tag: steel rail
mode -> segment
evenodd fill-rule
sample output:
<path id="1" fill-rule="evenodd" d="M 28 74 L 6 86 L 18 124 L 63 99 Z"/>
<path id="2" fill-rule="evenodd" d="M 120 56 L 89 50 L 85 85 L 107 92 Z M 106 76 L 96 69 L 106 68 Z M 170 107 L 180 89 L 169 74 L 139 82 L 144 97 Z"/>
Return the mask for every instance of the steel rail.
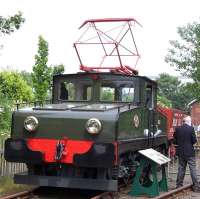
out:
<path id="1" fill-rule="evenodd" d="M 20 198 L 24 199 L 28 199 L 31 197 L 29 197 L 31 193 L 32 195 L 33 191 L 34 191 L 38 188 L 34 188 L 29 190 L 21 192 L 6 196 L 0 197 L 0 199 L 22 199 Z"/>
<path id="2" fill-rule="evenodd" d="M 177 198 L 177 195 L 183 192 L 184 193 L 187 191 L 191 191 L 192 189 L 192 184 L 188 184 L 186 185 L 185 185 L 181 187 L 170 191 L 166 193 L 162 194 L 161 195 L 154 198 L 155 199 L 166 199 L 173 198 Z"/>
<path id="3" fill-rule="evenodd" d="M 104 192 L 98 195 L 94 196 L 91 198 L 89 199 L 101 199 L 105 198 L 110 199 L 115 199 L 116 198 L 116 194 L 117 196 L 123 188 L 127 188 L 126 187 L 124 184 L 120 184 L 119 186 L 119 190 L 116 192 Z"/>
<path id="4" fill-rule="evenodd" d="M 91 198 L 89 199 L 102 199 L 106 197 L 108 199 L 108 198 L 113 199 L 114 199 L 114 196 L 115 194 L 111 192 L 106 192 L 102 193 L 98 195 Z"/>
<path id="5" fill-rule="evenodd" d="M 26 191 L 21 192 L 6 196 L 0 197 L 0 199 L 30 199 L 30 195 L 33 194 L 34 197 L 33 191 L 34 192 L 36 189 L 37 188 Z M 114 199 L 114 197 L 115 193 L 111 192 L 105 192 L 103 193 L 102 193 L 98 195 L 92 197 L 89 199 L 101 199 L 105 198 L 105 197 L 110 199 Z"/>

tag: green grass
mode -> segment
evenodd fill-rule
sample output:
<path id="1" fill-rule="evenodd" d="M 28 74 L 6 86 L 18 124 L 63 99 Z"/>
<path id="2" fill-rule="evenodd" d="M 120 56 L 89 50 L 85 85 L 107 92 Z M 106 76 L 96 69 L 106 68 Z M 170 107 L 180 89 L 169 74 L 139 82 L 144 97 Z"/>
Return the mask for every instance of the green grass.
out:
<path id="1" fill-rule="evenodd" d="M 10 194 L 19 192 L 27 190 L 32 188 L 31 186 L 25 185 L 20 185 L 14 184 L 13 179 L 11 177 L 5 176 L 4 177 L 0 177 L 0 196 L 2 196 Z"/>
<path id="2" fill-rule="evenodd" d="M 0 130 L 0 140 L 4 140 L 9 137 L 10 133 L 11 132 L 3 131 Z"/>

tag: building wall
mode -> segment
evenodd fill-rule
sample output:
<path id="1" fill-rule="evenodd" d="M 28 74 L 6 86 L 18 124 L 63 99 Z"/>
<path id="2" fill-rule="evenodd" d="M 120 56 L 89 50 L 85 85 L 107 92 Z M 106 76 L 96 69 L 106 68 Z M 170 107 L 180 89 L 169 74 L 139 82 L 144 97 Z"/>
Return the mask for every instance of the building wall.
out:
<path id="1" fill-rule="evenodd" d="M 192 104 L 191 107 L 191 112 L 192 122 L 194 126 L 196 126 L 200 125 L 200 102 L 196 102 Z"/>

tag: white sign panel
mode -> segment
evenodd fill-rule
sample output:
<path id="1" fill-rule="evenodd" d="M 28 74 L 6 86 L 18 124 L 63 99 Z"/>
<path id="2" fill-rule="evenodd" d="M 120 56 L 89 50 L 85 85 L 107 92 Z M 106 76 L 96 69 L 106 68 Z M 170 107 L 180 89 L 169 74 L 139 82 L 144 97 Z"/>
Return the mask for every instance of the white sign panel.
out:
<path id="1" fill-rule="evenodd" d="M 159 152 L 151 148 L 150 149 L 142 150 L 139 151 L 139 153 L 150 159 L 160 165 L 165 164 L 170 161 L 170 158 L 169 158 L 165 156 Z"/>

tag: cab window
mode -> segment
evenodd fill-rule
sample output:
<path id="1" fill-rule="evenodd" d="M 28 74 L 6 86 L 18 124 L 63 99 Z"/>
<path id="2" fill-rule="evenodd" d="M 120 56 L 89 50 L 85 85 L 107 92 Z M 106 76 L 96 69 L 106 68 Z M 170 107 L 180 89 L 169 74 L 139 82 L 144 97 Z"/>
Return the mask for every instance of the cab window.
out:
<path id="1" fill-rule="evenodd" d="M 74 83 L 68 82 L 62 82 L 60 88 L 60 99 L 63 100 L 67 100 L 71 101 L 75 100 L 75 87 Z"/>
<path id="2" fill-rule="evenodd" d="M 76 81 L 77 82 L 69 81 L 65 81 L 60 83 L 59 99 L 65 101 L 80 101 L 85 100 L 87 101 L 91 100 L 92 87 L 90 83 L 86 82 L 82 82 Z"/>
<path id="3" fill-rule="evenodd" d="M 122 88 L 122 101 L 125 102 L 133 102 L 134 96 L 134 88 L 132 87 L 124 87 L 126 88 Z"/>
<path id="4" fill-rule="evenodd" d="M 100 100 L 103 101 L 114 101 L 115 91 L 115 89 L 111 87 L 101 87 L 100 94 Z"/>
<path id="5" fill-rule="evenodd" d="M 134 100 L 134 94 L 135 96 L 134 90 L 135 92 L 133 82 L 123 81 L 111 81 L 113 82 L 107 81 L 103 81 L 105 82 L 102 82 L 100 90 L 100 101 L 118 102 L 133 102 Z"/>

